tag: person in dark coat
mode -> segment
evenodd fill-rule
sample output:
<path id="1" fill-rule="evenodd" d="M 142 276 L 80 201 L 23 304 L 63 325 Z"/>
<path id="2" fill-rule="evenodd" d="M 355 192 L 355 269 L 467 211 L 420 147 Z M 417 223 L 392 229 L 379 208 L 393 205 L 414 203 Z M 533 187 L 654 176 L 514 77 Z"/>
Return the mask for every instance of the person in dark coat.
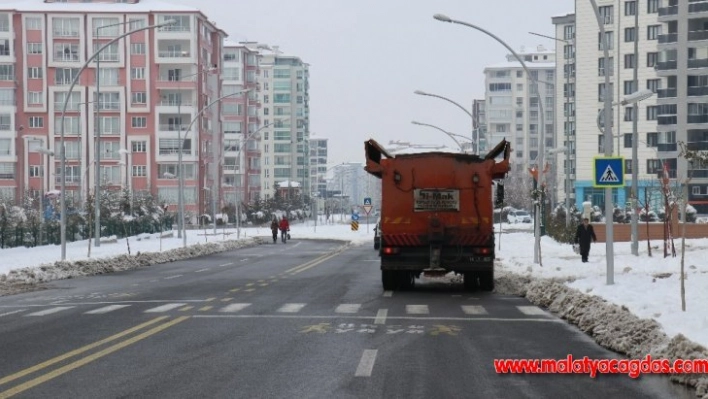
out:
<path id="1" fill-rule="evenodd" d="M 597 241 L 597 239 L 592 225 L 589 224 L 589 218 L 584 218 L 582 224 L 577 227 L 575 238 L 575 243 L 579 245 L 580 253 L 582 258 L 582 262 L 588 262 L 588 257 L 592 239 L 592 243 Z"/>
<path id="2" fill-rule="evenodd" d="M 273 243 L 276 243 L 277 241 L 279 226 L 279 224 L 276 217 L 274 216 L 270 226 L 272 233 Z"/>

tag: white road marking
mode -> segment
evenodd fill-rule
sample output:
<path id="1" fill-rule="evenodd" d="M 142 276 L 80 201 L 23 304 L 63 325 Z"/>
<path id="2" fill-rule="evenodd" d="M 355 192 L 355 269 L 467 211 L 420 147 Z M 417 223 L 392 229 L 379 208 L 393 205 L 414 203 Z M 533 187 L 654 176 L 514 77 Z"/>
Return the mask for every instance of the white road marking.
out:
<path id="1" fill-rule="evenodd" d="M 230 266 L 234 264 L 233 262 L 228 262 L 230 263 L 226 263 L 224 264 L 218 266 L 220 267 L 226 267 Z"/>
<path id="2" fill-rule="evenodd" d="M 237 312 L 251 305 L 250 303 L 235 303 L 225 306 L 224 308 L 220 309 L 220 312 Z"/>
<path id="3" fill-rule="evenodd" d="M 25 316 L 43 316 L 59 312 L 73 308 L 73 306 L 69 307 L 56 307 L 37 312 L 31 313 Z"/>
<path id="4" fill-rule="evenodd" d="M 530 322 L 551 323 L 565 323 L 565 321 L 555 318 L 503 318 L 481 317 L 432 317 L 410 316 L 391 316 L 386 320 L 426 321 L 445 321 L 468 322 L 499 322 L 526 323 Z M 208 314 L 204 315 L 193 315 L 192 318 L 243 318 L 266 319 L 299 319 L 303 320 L 312 319 L 320 319 L 340 320 L 344 319 L 361 320 L 371 320 L 375 318 L 371 316 L 337 315 L 289 315 L 285 314 L 279 315 L 275 314 L 269 315 L 245 315 Z"/>
<path id="5" fill-rule="evenodd" d="M 210 270 L 209 268 L 203 268 L 205 269 L 196 270 L 195 273 L 199 273 L 204 272 Z"/>
<path id="6" fill-rule="evenodd" d="M 340 304 L 335 310 L 336 313 L 357 313 L 360 309 L 361 305 L 359 304 Z"/>
<path id="7" fill-rule="evenodd" d="M 472 315 L 478 315 L 489 314 L 483 306 L 473 305 L 461 305 L 462 309 L 465 314 Z"/>
<path id="8" fill-rule="evenodd" d="M 146 310 L 145 313 L 156 313 L 165 312 L 187 305 L 184 303 L 172 303 L 160 306 Z"/>
<path id="9" fill-rule="evenodd" d="M 90 311 L 85 312 L 85 314 L 103 314 L 116 310 L 124 308 L 131 306 L 132 305 L 111 305 L 104 307 L 100 308 Z"/>
<path id="10" fill-rule="evenodd" d="M 182 275 L 176 275 L 172 276 L 164 278 L 166 280 L 168 280 L 178 278 L 184 276 Z"/>
<path id="11" fill-rule="evenodd" d="M 536 306 L 517 306 L 517 309 L 521 312 L 526 315 L 547 315 L 545 311 L 544 311 L 540 308 Z"/>
<path id="12" fill-rule="evenodd" d="M 388 312 L 388 309 L 379 309 L 377 313 L 376 317 L 374 321 L 374 324 L 385 324 Z"/>
<path id="13" fill-rule="evenodd" d="M 406 305 L 406 313 L 409 314 L 429 314 L 429 310 L 428 305 Z"/>
<path id="14" fill-rule="evenodd" d="M 368 349 L 364 351 L 359 364 L 356 370 L 355 375 L 357 377 L 370 377 L 373 369 L 377 354 L 377 350 Z"/>
<path id="15" fill-rule="evenodd" d="M 281 307 L 281 308 L 277 310 L 277 312 L 286 313 L 296 313 L 300 311 L 307 304 L 297 303 L 289 303 L 291 304 L 286 304 Z"/>
<path id="16" fill-rule="evenodd" d="M 244 262 L 248 260 L 250 258 L 243 258 L 245 259 L 241 259 L 240 262 Z"/>
<path id="17" fill-rule="evenodd" d="M 18 310 L 1 314 L 0 313 L 0 317 L 8 316 L 11 315 L 23 312 L 27 309 L 21 309 L 19 310 Z"/>
<path id="18" fill-rule="evenodd" d="M 384 291 L 383 296 L 386 297 L 392 297 L 393 293 L 393 291 Z"/>

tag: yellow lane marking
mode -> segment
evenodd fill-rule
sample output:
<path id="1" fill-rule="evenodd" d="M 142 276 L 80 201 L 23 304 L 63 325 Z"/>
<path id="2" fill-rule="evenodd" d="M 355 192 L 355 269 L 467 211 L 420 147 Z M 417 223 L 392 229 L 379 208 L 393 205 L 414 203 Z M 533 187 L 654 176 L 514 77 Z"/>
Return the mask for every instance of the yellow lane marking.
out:
<path id="1" fill-rule="evenodd" d="M 131 338 L 113 345 L 100 351 L 80 359 L 72 363 L 66 365 L 34 379 L 26 382 L 6 391 L 0 393 L 0 399 L 4 399 L 22 392 L 55 378 L 66 373 L 126 347 L 151 336 L 188 319 L 188 316 L 182 316 L 160 325 Z"/>
<path id="2" fill-rule="evenodd" d="M 245 285 L 248 287 L 251 287 L 255 284 L 253 283 L 249 283 Z"/>
<path id="3" fill-rule="evenodd" d="M 161 316 L 111 336 L 104 339 L 66 353 L 24 370 L 0 379 L 0 385 L 2 385 L 20 378 L 75 356 L 95 348 L 112 341 L 116 340 L 139 330 L 168 318 L 168 316 Z"/>
<path id="4" fill-rule="evenodd" d="M 240 288 L 236 288 L 231 290 L 228 292 L 236 293 L 234 292 L 239 292 L 240 290 Z"/>
<path id="5" fill-rule="evenodd" d="M 218 298 L 212 297 L 210 298 L 208 298 L 204 301 L 207 302 L 211 302 L 216 300 Z"/>
<path id="6" fill-rule="evenodd" d="M 232 298 L 228 297 L 230 298 L 224 298 L 220 300 L 223 302 L 227 302 L 233 300 L 233 298 Z"/>
<path id="7" fill-rule="evenodd" d="M 183 307 L 178 310 L 184 312 L 190 310 L 194 308 L 194 306 L 187 306 Z"/>
<path id="8" fill-rule="evenodd" d="M 214 307 L 212 306 L 205 306 L 201 308 L 200 307 L 199 311 L 208 311 L 212 309 Z"/>
<path id="9" fill-rule="evenodd" d="M 265 287 L 268 286 L 268 283 L 264 283 L 260 284 L 261 287 Z"/>
<path id="10" fill-rule="evenodd" d="M 307 266 L 292 272 L 291 271 L 291 275 L 293 275 L 302 272 L 318 265 L 326 261 L 339 255 L 339 253 L 335 253 L 328 256 L 324 258 L 320 258 L 315 262 L 312 263 Z"/>

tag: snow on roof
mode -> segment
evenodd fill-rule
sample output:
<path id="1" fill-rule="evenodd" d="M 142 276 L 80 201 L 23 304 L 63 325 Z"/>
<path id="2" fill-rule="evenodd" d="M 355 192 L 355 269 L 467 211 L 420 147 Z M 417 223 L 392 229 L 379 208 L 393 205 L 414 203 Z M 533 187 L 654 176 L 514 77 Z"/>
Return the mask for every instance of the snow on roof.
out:
<path id="1" fill-rule="evenodd" d="M 195 7 L 181 5 L 159 0 L 141 0 L 137 3 L 133 4 L 127 3 L 74 3 L 62 2 L 46 3 L 41 0 L 25 0 L 6 3 L 0 3 L 0 9 L 7 10 L 14 10 L 22 12 L 105 12 L 128 13 L 133 12 L 138 13 L 161 12 L 193 12 L 202 13 L 199 9 Z"/>
<path id="2" fill-rule="evenodd" d="M 490 65 L 485 67 L 485 70 L 490 69 L 499 69 L 518 68 L 522 68 L 521 63 L 517 61 L 507 62 Z M 556 62 L 525 62 L 526 66 L 530 69 L 551 69 L 556 67 Z"/>

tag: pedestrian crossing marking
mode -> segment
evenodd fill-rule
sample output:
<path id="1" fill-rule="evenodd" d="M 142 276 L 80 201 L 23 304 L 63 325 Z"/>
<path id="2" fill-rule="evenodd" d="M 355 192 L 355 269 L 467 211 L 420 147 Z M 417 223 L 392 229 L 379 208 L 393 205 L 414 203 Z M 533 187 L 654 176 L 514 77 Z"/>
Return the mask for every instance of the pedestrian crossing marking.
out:
<path id="1" fill-rule="evenodd" d="M 194 308 L 194 306 L 186 306 L 181 308 L 180 307 L 179 311 L 184 312 L 188 311 Z"/>
<path id="2" fill-rule="evenodd" d="M 25 316 L 43 316 L 55 313 L 74 308 L 71 306 L 69 307 L 56 307 L 28 314 L 28 315 Z"/>
<path id="3" fill-rule="evenodd" d="M 85 314 L 104 314 L 112 311 L 117 310 L 131 306 L 129 305 L 109 305 L 111 306 L 107 306 L 93 310 L 85 312 Z"/>
<path id="4" fill-rule="evenodd" d="M 228 313 L 229 312 L 237 312 L 244 309 L 252 304 L 248 303 L 235 303 L 227 306 L 221 309 L 220 312 Z"/>
<path id="5" fill-rule="evenodd" d="M 289 303 L 291 304 L 286 304 L 281 307 L 281 308 L 277 310 L 277 312 L 286 313 L 296 313 L 300 311 L 307 304 L 297 303 Z"/>
<path id="6" fill-rule="evenodd" d="M 200 307 L 199 311 L 203 311 L 202 312 L 211 310 L 212 308 L 213 310 L 213 306 L 205 306 L 201 308 Z"/>
<path id="7" fill-rule="evenodd" d="M 229 297 L 228 298 L 224 298 L 220 300 L 223 302 L 228 302 L 234 299 Z"/>
<path id="8" fill-rule="evenodd" d="M 265 287 L 269 285 L 268 283 L 263 283 L 259 284 L 261 287 Z"/>
<path id="9" fill-rule="evenodd" d="M 429 310 L 428 305 L 406 305 L 406 313 L 411 314 L 429 314 Z"/>
<path id="10" fill-rule="evenodd" d="M 461 307 L 464 313 L 470 315 L 480 315 L 487 314 L 487 313 L 486 309 L 482 306 L 476 305 L 463 305 Z"/>
<path id="11" fill-rule="evenodd" d="M 178 308 L 182 307 L 186 305 L 185 303 L 171 303 L 173 304 L 168 304 L 160 306 L 150 309 L 146 310 L 145 313 L 158 313 L 165 312 Z"/>
<path id="12" fill-rule="evenodd" d="M 212 297 L 210 298 L 208 298 L 204 301 L 207 302 L 211 302 L 217 299 L 218 298 Z"/>
<path id="13" fill-rule="evenodd" d="M 599 180 L 600 182 L 605 183 L 618 183 L 621 181 L 620 180 L 615 172 L 612 168 L 611 165 L 607 165 L 606 169 L 605 170 Z"/>
<path id="14" fill-rule="evenodd" d="M 336 313 L 357 313 L 360 309 L 361 305 L 359 304 L 340 304 L 335 310 Z"/>
<path id="15" fill-rule="evenodd" d="M 229 290 L 229 292 L 234 293 L 235 293 L 240 291 L 240 288 L 237 288 Z"/>
<path id="16" fill-rule="evenodd" d="M 536 306 L 517 306 L 517 309 L 522 313 L 526 315 L 544 315 L 546 314 L 544 310 Z"/>
<path id="17" fill-rule="evenodd" d="M 250 289 L 246 289 L 245 292 L 252 292 L 256 290 L 253 288 L 248 288 Z"/>

